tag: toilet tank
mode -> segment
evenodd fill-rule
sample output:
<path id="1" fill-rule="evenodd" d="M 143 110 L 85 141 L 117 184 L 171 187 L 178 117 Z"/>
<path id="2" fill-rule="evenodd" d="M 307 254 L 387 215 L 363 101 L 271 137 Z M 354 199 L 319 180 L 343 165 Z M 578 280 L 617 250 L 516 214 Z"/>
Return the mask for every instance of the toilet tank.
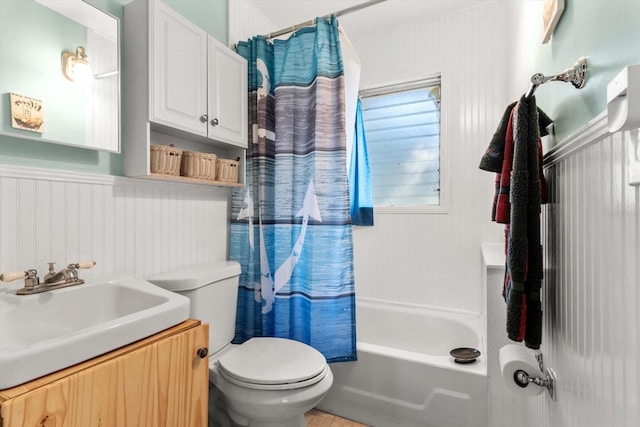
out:
<path id="1" fill-rule="evenodd" d="M 190 299 L 190 316 L 210 325 L 209 350 L 212 355 L 231 342 L 234 336 L 238 289 L 238 282 L 241 268 L 239 263 L 231 261 L 219 261 L 196 265 L 147 277 L 146 280 L 165 289 L 180 293 Z"/>

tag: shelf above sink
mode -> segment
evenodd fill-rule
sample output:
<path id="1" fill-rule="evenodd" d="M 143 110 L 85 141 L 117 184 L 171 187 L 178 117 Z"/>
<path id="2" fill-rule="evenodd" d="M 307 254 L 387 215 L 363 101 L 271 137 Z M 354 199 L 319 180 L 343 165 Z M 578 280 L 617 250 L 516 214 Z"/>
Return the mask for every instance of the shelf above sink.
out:
<path id="1" fill-rule="evenodd" d="M 86 278 L 85 284 L 32 295 L 15 296 L 15 290 L 5 288 L 0 291 L 0 379 L 0 390 L 18 385 L 50 373 L 73 365 L 147 337 L 185 321 L 189 315 L 190 302 L 186 297 L 163 289 L 133 275 L 110 275 Z"/>

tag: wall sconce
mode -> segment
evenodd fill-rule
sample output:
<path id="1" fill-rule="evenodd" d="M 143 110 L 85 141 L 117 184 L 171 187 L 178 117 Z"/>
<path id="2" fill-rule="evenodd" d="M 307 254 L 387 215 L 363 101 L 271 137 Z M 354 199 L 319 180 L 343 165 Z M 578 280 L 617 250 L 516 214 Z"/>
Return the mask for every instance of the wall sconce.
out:
<path id="1" fill-rule="evenodd" d="M 88 80 L 91 75 L 91 69 L 87 58 L 86 49 L 82 46 L 77 46 L 75 54 L 69 51 L 64 51 L 62 54 L 62 73 L 68 80 L 73 81 L 80 82 Z"/>

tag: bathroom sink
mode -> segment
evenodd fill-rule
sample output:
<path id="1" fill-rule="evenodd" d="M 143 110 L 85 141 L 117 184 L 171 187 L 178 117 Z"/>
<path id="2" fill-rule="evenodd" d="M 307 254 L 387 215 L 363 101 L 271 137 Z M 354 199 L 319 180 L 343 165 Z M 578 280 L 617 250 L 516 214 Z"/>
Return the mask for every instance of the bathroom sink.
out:
<path id="1" fill-rule="evenodd" d="M 156 286 L 136 276 L 111 275 L 85 279 L 84 284 L 37 294 L 20 296 L 15 294 L 15 289 L 3 288 L 0 292 L 0 390 L 12 387 L 105 353 L 149 336 L 182 322 L 189 317 L 190 302 L 188 298 Z"/>

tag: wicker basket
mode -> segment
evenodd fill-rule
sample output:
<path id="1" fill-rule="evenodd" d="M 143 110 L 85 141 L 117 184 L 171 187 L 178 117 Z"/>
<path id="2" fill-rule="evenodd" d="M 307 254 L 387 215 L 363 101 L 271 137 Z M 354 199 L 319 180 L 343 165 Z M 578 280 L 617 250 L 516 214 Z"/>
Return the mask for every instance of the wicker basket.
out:
<path id="1" fill-rule="evenodd" d="M 180 169 L 182 153 L 182 150 L 170 146 L 160 145 L 150 145 L 150 167 L 151 173 L 176 176 L 180 175 Z"/>
<path id="2" fill-rule="evenodd" d="M 216 160 L 217 156 L 214 154 L 204 153 L 193 151 L 184 151 L 182 157 L 181 170 L 181 174 L 186 177 L 208 180 L 215 180 L 216 170 Z"/>
<path id="3" fill-rule="evenodd" d="M 230 183 L 238 183 L 238 175 L 239 161 L 237 160 L 226 159 L 218 158 L 216 164 L 216 180 L 218 181 Z"/>

